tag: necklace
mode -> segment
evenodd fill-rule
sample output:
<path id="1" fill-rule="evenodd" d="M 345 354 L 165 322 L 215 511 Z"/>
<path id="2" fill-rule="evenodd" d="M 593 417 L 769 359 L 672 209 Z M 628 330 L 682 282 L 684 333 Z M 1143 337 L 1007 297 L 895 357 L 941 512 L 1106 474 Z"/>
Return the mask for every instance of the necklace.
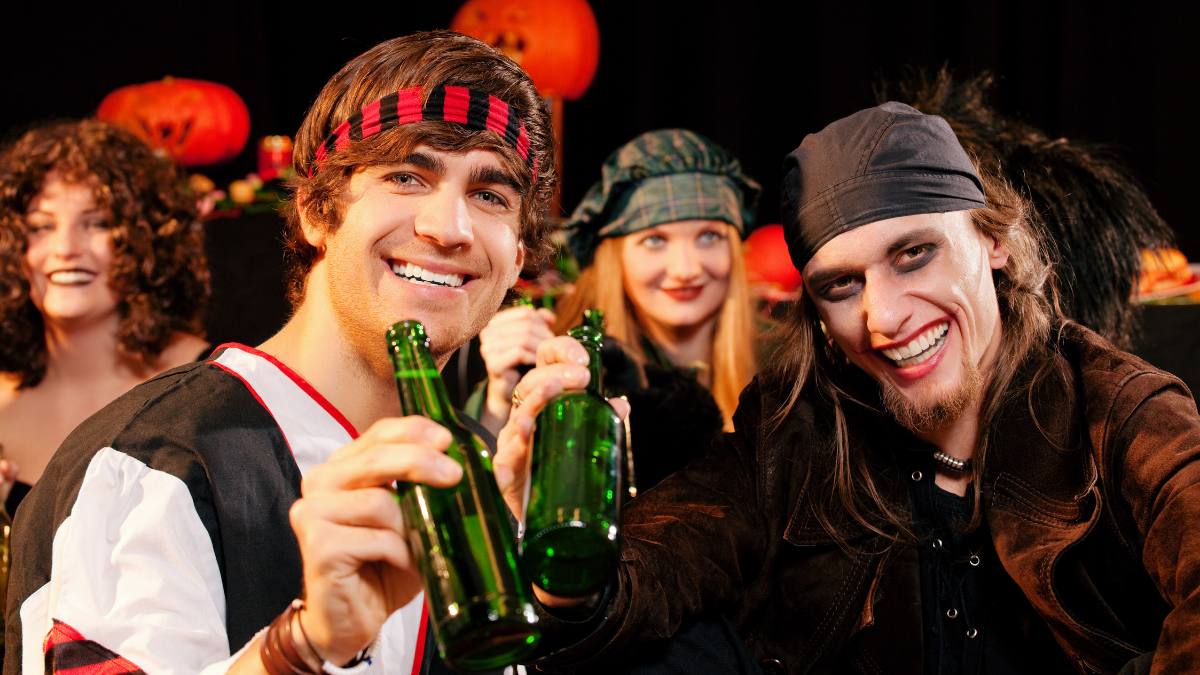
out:
<path id="1" fill-rule="evenodd" d="M 951 457 L 939 451 L 933 452 L 933 459 L 943 466 L 957 472 L 969 472 L 972 468 L 972 459 L 960 460 Z"/>

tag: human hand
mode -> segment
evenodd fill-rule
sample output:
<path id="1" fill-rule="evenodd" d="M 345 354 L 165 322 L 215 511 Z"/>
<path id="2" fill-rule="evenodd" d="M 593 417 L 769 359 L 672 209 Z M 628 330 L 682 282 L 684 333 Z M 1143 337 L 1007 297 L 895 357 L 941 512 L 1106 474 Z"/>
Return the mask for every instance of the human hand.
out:
<path id="1" fill-rule="evenodd" d="M 584 389 L 590 379 L 588 351 L 572 337 L 562 336 L 542 342 L 537 351 L 537 366 L 523 377 L 516 386 L 522 404 L 511 411 L 508 422 L 497 437 L 497 453 L 493 462 L 494 473 L 499 487 L 510 510 L 523 518 L 523 501 L 527 476 L 527 465 L 535 418 L 548 402 L 566 390 Z M 534 593 L 542 604 L 551 607 L 564 607 L 578 605 L 586 600 L 578 598 L 557 598 L 534 586 Z M 615 397 L 608 401 L 622 420 L 629 414 L 630 407 L 627 401 Z"/>
<path id="2" fill-rule="evenodd" d="M 510 412 L 508 421 L 497 436 L 497 452 L 493 461 L 494 476 L 507 504 L 514 514 L 522 515 L 526 476 L 526 465 L 535 417 L 548 402 L 566 390 L 580 390 L 586 387 L 590 379 L 588 351 L 572 337 L 560 336 L 542 342 L 537 349 L 537 366 L 524 376 L 516 386 L 522 404 Z M 619 398 L 608 401 L 623 420 L 629 411 L 629 403 Z"/>
<path id="3" fill-rule="evenodd" d="M 504 310 L 496 314 L 480 334 L 480 352 L 485 362 L 488 375 L 487 395 L 481 423 L 493 433 L 497 433 L 508 419 L 513 389 L 520 378 L 519 365 L 535 365 L 539 344 L 554 337 L 550 327 L 555 321 L 555 314 L 547 309 L 537 309 L 527 306 L 520 306 Z"/>
<path id="4" fill-rule="evenodd" d="M 385 487 L 395 481 L 418 482 L 437 487 L 451 487 L 463 477 L 460 465 L 444 454 L 452 435 L 443 426 L 421 416 L 380 419 L 356 440 L 333 454 L 327 462 L 309 469 L 302 482 L 302 498 L 293 504 L 290 515 L 303 558 L 306 605 L 299 620 L 318 655 L 335 664 L 346 663 L 373 641 L 387 617 L 413 599 L 421 589 L 421 578 L 409 551 L 401 513 L 393 492 Z"/>

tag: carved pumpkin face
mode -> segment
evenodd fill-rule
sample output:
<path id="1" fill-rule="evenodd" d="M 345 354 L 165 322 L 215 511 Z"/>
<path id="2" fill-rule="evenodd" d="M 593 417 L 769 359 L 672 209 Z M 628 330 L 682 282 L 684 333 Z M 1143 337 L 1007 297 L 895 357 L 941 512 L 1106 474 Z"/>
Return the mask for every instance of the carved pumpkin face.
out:
<path id="1" fill-rule="evenodd" d="M 109 94 L 101 103 L 97 112 L 98 119 L 127 128 L 153 148 L 163 150 L 183 164 L 189 166 L 214 164 L 234 157 L 242 150 L 249 136 L 249 113 L 242 99 L 229 87 L 216 83 L 180 78 L 167 77 L 160 81 L 122 87 Z"/>
<path id="2" fill-rule="evenodd" d="M 558 96 L 571 100 L 579 98 L 586 90 L 594 77 L 599 57 L 599 30 L 590 5 L 584 0 L 469 0 L 460 8 L 451 25 L 451 29 L 479 39 L 500 50 L 513 59 L 527 72 L 543 95 Z"/>
<path id="3" fill-rule="evenodd" d="M 782 226 L 777 223 L 758 227 L 743 243 L 745 266 L 748 280 L 752 285 L 765 287 L 779 291 L 790 292 L 799 288 L 802 279 L 801 274 L 794 266 L 790 258 Z"/>

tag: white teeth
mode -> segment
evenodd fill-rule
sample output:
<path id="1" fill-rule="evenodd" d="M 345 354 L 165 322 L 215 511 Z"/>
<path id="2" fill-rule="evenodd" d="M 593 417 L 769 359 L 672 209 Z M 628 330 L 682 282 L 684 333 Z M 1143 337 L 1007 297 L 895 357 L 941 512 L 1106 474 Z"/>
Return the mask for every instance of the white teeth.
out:
<path id="1" fill-rule="evenodd" d="M 420 285 L 458 287 L 464 284 L 464 275 L 458 274 L 437 274 L 411 263 L 392 263 L 392 270 L 394 274 L 412 283 L 416 283 Z"/>
<path id="2" fill-rule="evenodd" d="M 86 284 L 93 280 L 96 276 L 94 273 L 81 270 L 66 270 L 53 272 L 49 275 L 49 279 L 52 283 L 64 285 Z"/>
<path id="3" fill-rule="evenodd" d="M 908 344 L 898 347 L 883 349 L 879 351 L 887 358 L 901 367 L 905 367 L 919 364 L 932 357 L 935 353 L 948 329 L 948 321 L 926 331 L 912 340 Z"/>

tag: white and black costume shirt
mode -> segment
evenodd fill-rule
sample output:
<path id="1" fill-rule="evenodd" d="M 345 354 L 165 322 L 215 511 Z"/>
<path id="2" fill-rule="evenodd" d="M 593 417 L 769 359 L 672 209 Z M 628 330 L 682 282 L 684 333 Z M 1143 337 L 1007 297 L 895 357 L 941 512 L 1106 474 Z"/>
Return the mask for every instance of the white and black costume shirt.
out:
<path id="1" fill-rule="evenodd" d="M 155 675 L 225 672 L 246 645 L 302 591 L 302 561 L 287 513 L 299 496 L 302 475 L 358 435 L 348 421 L 305 381 L 270 356 L 242 345 L 223 345 L 208 360 L 171 370 L 133 389 L 79 426 L 65 441 L 18 512 L 13 539 L 14 556 L 7 609 L 5 673 L 94 675 L 142 672 Z M 365 661 L 352 669 L 357 674 L 411 675 L 428 662 L 424 594 L 389 618 Z"/>

